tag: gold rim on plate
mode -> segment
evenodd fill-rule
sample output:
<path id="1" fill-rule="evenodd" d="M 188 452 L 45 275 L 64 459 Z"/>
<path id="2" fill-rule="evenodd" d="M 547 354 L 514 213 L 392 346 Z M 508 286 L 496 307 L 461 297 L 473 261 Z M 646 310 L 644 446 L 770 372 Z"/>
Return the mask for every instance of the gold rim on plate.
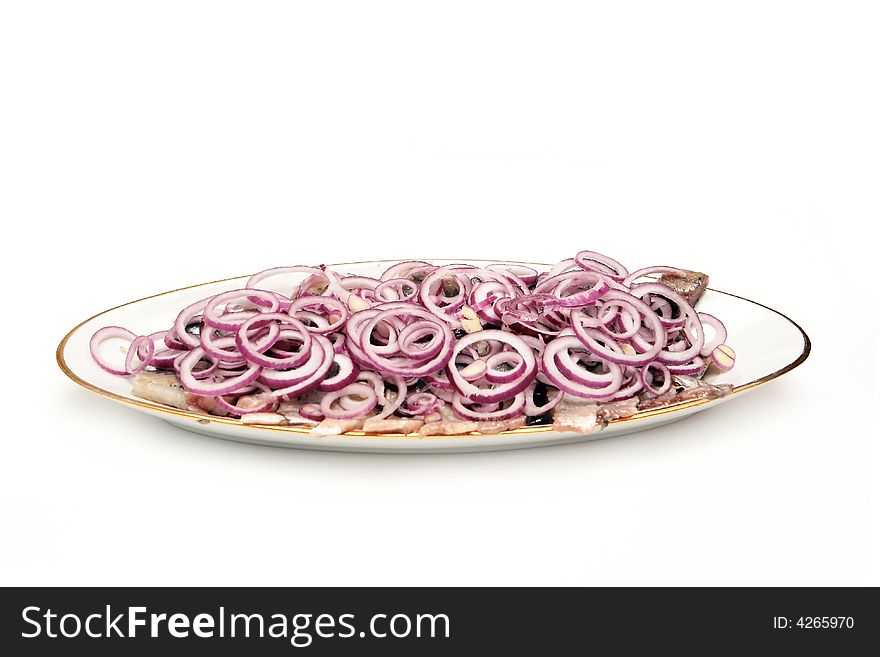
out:
<path id="1" fill-rule="evenodd" d="M 124 303 L 97 313 L 74 326 L 63 338 L 56 349 L 56 360 L 61 370 L 73 381 L 84 388 L 99 395 L 128 405 L 178 417 L 193 419 L 201 425 L 214 423 L 253 428 L 261 430 L 306 435 L 311 435 L 307 427 L 268 425 L 246 425 L 237 419 L 181 410 L 145 400 L 133 399 L 101 388 L 82 379 L 71 370 L 64 359 L 64 348 L 73 334 L 87 323 L 106 313 L 147 300 L 187 290 L 238 280 L 250 276 L 243 275 L 187 286 Z M 739 295 L 708 288 L 710 291 L 743 300 L 771 311 L 784 318 L 800 331 L 804 343 L 802 352 L 794 361 L 779 369 L 758 379 L 734 387 L 731 395 L 743 392 L 773 380 L 794 369 L 806 360 L 811 350 L 811 342 L 803 328 L 785 314 L 768 306 Z M 711 399 L 695 399 L 659 408 L 641 411 L 629 417 L 614 419 L 609 425 L 635 421 L 699 406 L 716 401 Z M 427 438 L 460 438 L 481 436 L 494 437 L 514 435 L 549 433 L 554 431 L 552 424 L 522 427 L 489 435 L 476 432 L 444 436 L 431 436 Z M 419 437 L 419 434 L 368 434 L 362 431 L 352 431 L 340 435 L 347 437 L 390 438 Z M 328 268 L 379 263 L 396 263 L 400 260 L 389 259 L 328 264 Z M 465 262 L 506 262 L 512 264 L 532 265 L 539 264 L 505 260 L 461 259 Z M 424 260 L 450 260 L 446 258 L 431 259 Z"/>

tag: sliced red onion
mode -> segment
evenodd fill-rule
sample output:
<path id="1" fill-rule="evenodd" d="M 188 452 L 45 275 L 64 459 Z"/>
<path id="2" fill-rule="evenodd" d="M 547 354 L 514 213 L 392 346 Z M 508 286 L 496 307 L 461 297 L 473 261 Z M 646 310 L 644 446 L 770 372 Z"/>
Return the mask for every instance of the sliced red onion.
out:
<path id="1" fill-rule="evenodd" d="M 126 367 L 127 354 L 121 367 L 114 366 L 107 362 L 100 353 L 100 348 L 105 341 L 112 339 L 120 339 L 128 341 L 131 343 L 136 340 L 138 336 L 124 328 L 116 326 L 109 326 L 100 329 L 94 333 L 90 340 L 89 346 L 92 357 L 98 366 L 111 374 L 124 376 L 129 374 Z M 126 354 L 132 350 L 129 347 Z"/>
<path id="2" fill-rule="evenodd" d="M 445 370 L 429 375 L 425 375 L 421 377 L 432 389 L 443 390 L 454 390 L 454 386 L 449 379 L 447 370 Z"/>
<path id="3" fill-rule="evenodd" d="M 166 347 L 171 350 L 184 351 L 190 349 L 193 345 L 186 344 L 179 339 L 176 334 L 176 330 L 173 329 L 164 333 L 163 341 Z"/>
<path id="4" fill-rule="evenodd" d="M 405 307 L 400 306 L 382 309 L 374 316 L 365 321 L 361 334 L 360 347 L 365 358 L 373 367 L 381 372 L 408 377 L 434 373 L 445 367 L 451 357 L 454 338 L 448 324 L 437 322 L 435 314 L 410 304 L 404 304 Z M 407 356 L 389 357 L 380 354 L 370 341 L 370 337 L 378 324 L 384 320 L 400 317 L 433 321 L 438 327 L 442 342 L 442 350 L 427 361 L 415 361 Z M 387 304 L 383 304 L 376 309 L 382 308 Z"/>
<path id="5" fill-rule="evenodd" d="M 324 368 L 326 357 L 323 346 L 318 340 L 312 342 L 312 347 L 307 354 L 308 358 L 305 362 L 298 366 L 285 369 L 263 368 L 259 378 L 260 382 L 274 389 L 290 387 L 312 379 L 315 374 Z M 325 375 L 332 366 L 335 353 L 333 351 L 326 366 Z"/>
<path id="6" fill-rule="evenodd" d="M 686 273 L 679 269 L 666 266 L 651 266 L 636 271 L 628 275 L 623 281 L 623 285 L 628 288 L 631 288 L 636 281 L 645 277 L 656 274 L 670 274 L 682 277 L 686 276 Z"/>
<path id="7" fill-rule="evenodd" d="M 548 393 L 548 400 L 545 404 L 538 406 L 534 403 L 535 384 L 531 384 L 525 391 L 525 414 L 530 417 L 542 415 L 552 410 L 561 401 L 564 396 L 563 391 L 556 389 L 551 397 Z"/>
<path id="8" fill-rule="evenodd" d="M 585 326 L 581 320 L 584 315 L 581 311 L 573 311 L 571 318 L 571 325 L 575 334 L 589 351 L 608 361 L 619 365 L 642 366 L 656 359 L 662 351 L 666 341 L 666 333 L 659 319 L 643 301 L 621 291 L 609 290 L 602 299 L 611 300 L 621 300 L 636 309 L 653 335 L 653 344 L 645 341 L 637 343 L 631 354 L 624 349 L 611 347 L 615 340 L 597 329 Z"/>
<path id="9" fill-rule="evenodd" d="M 735 353 L 726 345 L 727 329 L 715 316 L 697 312 L 681 294 L 650 279 L 654 275 L 684 273 L 672 267 L 646 267 L 630 274 L 620 262 L 591 251 L 583 251 L 543 273 L 517 263 L 495 263 L 484 268 L 461 264 L 438 266 L 418 261 L 395 263 L 378 278 L 340 274 L 318 267 L 280 267 L 252 275 L 244 289 L 232 290 L 195 302 L 179 312 L 171 329 L 140 337 L 120 327 L 106 327 L 92 336 L 89 347 L 99 367 L 118 375 L 134 374 L 148 367 L 174 371 L 186 391 L 216 400 L 212 412 L 234 416 L 273 411 L 279 400 L 301 398 L 301 417 L 314 420 L 433 415 L 448 402 L 457 416 L 477 421 L 500 420 L 548 413 L 567 394 L 596 401 L 630 399 L 642 392 L 660 396 L 670 389 L 673 375 L 702 376 L 707 360 L 724 372 L 734 365 Z M 100 354 L 104 341 L 119 338 L 126 344 L 124 363 L 115 366 Z M 287 296 L 263 287 L 272 279 L 294 275 L 299 281 Z M 541 407 L 534 403 L 536 380 L 557 390 Z"/>
<path id="10" fill-rule="evenodd" d="M 702 357 L 698 356 L 688 363 L 669 365 L 667 367 L 671 374 L 693 376 L 699 376 L 703 374 L 707 366 L 706 363 Z"/>
<path id="11" fill-rule="evenodd" d="M 339 279 L 339 284 L 343 289 L 348 291 L 367 290 L 373 290 L 383 282 L 381 280 L 369 277 L 361 276 L 344 276 Z"/>
<path id="12" fill-rule="evenodd" d="M 155 352 L 149 364 L 151 366 L 157 369 L 172 369 L 176 359 L 186 352 L 174 349 L 163 349 Z"/>
<path id="13" fill-rule="evenodd" d="M 528 366 L 525 360 L 519 356 L 519 353 L 515 351 L 501 351 L 488 357 L 485 362 L 486 366 L 485 377 L 488 382 L 499 384 L 511 383 L 525 374 Z M 508 366 L 508 370 L 501 369 L 502 364 Z"/>
<path id="14" fill-rule="evenodd" d="M 541 313 L 536 309 L 529 310 L 523 299 L 503 298 L 497 301 L 494 306 L 494 313 L 502 318 L 503 321 L 513 320 L 513 321 L 528 325 L 536 323 L 541 317 Z"/>
<path id="15" fill-rule="evenodd" d="M 326 418 L 349 420 L 364 417 L 377 405 L 378 399 L 375 391 L 369 385 L 362 383 L 353 383 L 339 390 L 325 393 L 321 399 L 320 406 L 321 411 Z M 343 398 L 358 399 L 357 403 L 345 408 L 333 404 Z"/>
<path id="16" fill-rule="evenodd" d="M 262 369 L 257 365 L 251 365 L 239 375 L 217 381 L 208 381 L 198 380 L 193 373 L 193 367 L 204 358 L 211 359 L 201 347 L 196 347 L 185 355 L 181 362 L 177 373 L 182 387 L 189 392 L 196 394 L 208 396 L 219 396 L 233 394 L 239 389 L 256 381 Z"/>
<path id="17" fill-rule="evenodd" d="M 539 275 L 538 279 L 536 281 L 539 286 L 544 283 L 547 279 L 552 278 L 560 274 L 568 271 L 581 269 L 574 258 L 570 258 L 561 261 L 552 267 L 549 271 Z"/>
<path id="18" fill-rule="evenodd" d="M 432 314 L 448 323 L 458 323 L 451 315 L 451 311 L 457 310 L 463 305 L 471 291 L 472 283 L 469 275 L 477 268 L 466 266 L 447 266 L 434 269 L 422 282 L 420 290 L 420 298 L 422 303 Z M 451 297 L 443 295 L 438 295 L 438 291 L 442 290 L 446 280 L 455 280 L 458 292 Z M 440 301 L 446 302 L 444 306 L 439 305 Z"/>
<path id="19" fill-rule="evenodd" d="M 173 336 L 176 341 L 181 343 L 187 348 L 194 348 L 200 345 L 199 337 L 188 333 L 186 329 L 189 324 L 198 316 L 200 316 L 206 304 L 211 298 L 209 298 L 198 301 L 186 307 L 180 312 L 175 320 L 174 327 Z M 175 348 L 170 344 L 166 343 L 171 348 Z"/>
<path id="20" fill-rule="evenodd" d="M 252 300 L 262 306 L 266 312 L 273 313 L 278 311 L 280 303 L 277 295 L 269 291 L 241 289 L 222 293 L 207 301 L 202 314 L 203 323 L 213 328 L 230 331 L 236 331 L 242 324 L 260 314 L 261 310 L 256 310 L 233 312 L 221 312 L 218 308 L 237 300 Z"/>
<path id="21" fill-rule="evenodd" d="M 356 380 L 360 371 L 358 367 L 349 356 L 343 353 L 335 353 L 333 359 L 333 365 L 337 367 L 337 372 L 331 376 L 329 376 L 319 385 L 319 389 L 323 391 L 331 391 L 340 390 Z"/>
<path id="22" fill-rule="evenodd" d="M 618 391 L 623 381 L 622 371 L 619 365 L 613 362 L 607 362 L 608 372 L 603 386 L 597 386 L 597 381 L 587 385 L 567 377 L 560 369 L 557 363 L 557 356 L 565 352 L 584 349 L 584 344 L 575 336 L 564 336 L 551 341 L 546 347 L 542 359 L 542 372 L 553 385 L 567 393 L 578 397 L 598 400 L 608 398 Z"/>
<path id="23" fill-rule="evenodd" d="M 696 317 L 696 312 L 690 303 L 682 296 L 667 286 L 660 283 L 642 283 L 631 288 L 630 292 L 632 296 L 644 299 L 649 298 L 654 301 L 662 301 L 669 305 L 673 314 L 678 310 L 678 316 L 670 316 L 658 315 L 662 324 L 668 328 L 677 328 L 683 325 L 685 318 L 689 315 Z"/>
<path id="24" fill-rule="evenodd" d="M 724 344 L 727 338 L 727 330 L 723 323 L 716 317 L 707 313 L 698 313 L 699 320 L 704 325 L 711 326 L 714 332 L 714 336 L 711 340 L 705 342 L 700 352 L 701 356 L 706 357 L 710 355 L 718 345 Z"/>
<path id="25" fill-rule="evenodd" d="M 346 352 L 345 341 L 345 335 L 342 333 L 335 333 L 328 336 L 334 349 L 335 353 L 341 354 Z"/>
<path id="26" fill-rule="evenodd" d="M 155 345 L 153 341 L 146 336 L 140 336 L 133 340 L 128 350 L 125 360 L 125 370 L 127 374 L 134 374 L 143 370 L 149 365 L 153 357 L 155 350 Z"/>
<path id="27" fill-rule="evenodd" d="M 654 361 L 644 366 L 641 370 L 641 381 L 645 389 L 655 395 L 662 395 L 670 389 L 672 380 L 669 368 L 661 362 Z M 662 380 L 658 386 L 654 382 L 658 373 Z"/>
<path id="28" fill-rule="evenodd" d="M 314 311 L 322 309 L 327 316 L 327 322 L 325 326 L 313 329 L 306 326 L 307 330 L 325 335 L 332 333 L 342 328 L 349 316 L 349 309 L 338 299 L 327 296 L 306 295 L 300 297 L 293 301 L 288 310 L 288 314 L 294 316 L 300 310 Z"/>
<path id="29" fill-rule="evenodd" d="M 311 352 L 312 340 L 312 335 L 302 322 L 284 313 L 267 312 L 253 316 L 242 323 L 235 334 L 235 343 L 239 351 L 246 360 L 266 368 L 283 369 L 298 367 L 307 361 Z M 261 351 L 261 345 L 253 340 L 249 332 L 251 328 L 258 324 L 262 324 L 269 321 L 276 322 L 280 327 L 279 336 L 288 339 L 298 339 L 301 343 L 300 350 L 287 357 L 277 357 L 271 356 Z"/>
<path id="30" fill-rule="evenodd" d="M 421 392 L 410 395 L 406 398 L 405 406 L 400 407 L 401 412 L 409 415 L 418 416 L 424 416 L 438 411 L 444 406 L 445 402 L 432 393 Z"/>
<path id="31" fill-rule="evenodd" d="M 559 283 L 554 289 L 554 294 L 539 295 L 544 299 L 542 305 L 546 307 L 557 308 L 577 308 L 588 306 L 601 297 L 610 287 L 607 279 L 604 275 L 590 271 L 585 272 L 572 272 L 558 276 Z M 575 292 L 570 292 L 571 288 L 583 288 Z"/>
<path id="32" fill-rule="evenodd" d="M 499 271 L 507 274 L 511 274 L 519 280 L 526 288 L 535 284 L 539 273 L 534 269 L 525 265 L 515 264 L 499 263 L 490 265 L 486 268 L 495 271 Z"/>
<path id="33" fill-rule="evenodd" d="M 393 278 L 384 281 L 375 287 L 374 292 L 376 299 L 382 302 L 391 301 L 413 301 L 417 300 L 419 293 L 419 286 L 411 280 L 404 278 Z"/>
<path id="34" fill-rule="evenodd" d="M 456 415 L 466 420 L 479 421 L 500 421 L 509 420 L 523 415 L 526 404 L 525 396 L 524 392 L 520 391 L 511 398 L 507 406 L 493 411 L 478 410 L 467 405 L 472 403 L 459 392 L 454 392 L 452 400 L 452 408 Z"/>
<path id="35" fill-rule="evenodd" d="M 632 398 L 643 390 L 644 386 L 640 372 L 637 371 L 630 376 L 628 380 L 625 378 L 617 392 L 608 399 L 608 401 L 614 401 Z"/>
<path id="36" fill-rule="evenodd" d="M 554 361 L 556 366 L 567 378 L 584 386 L 592 388 L 604 389 L 616 378 L 621 371 L 619 365 L 613 362 L 608 362 L 604 359 L 597 359 L 591 354 L 580 352 L 573 353 L 568 350 L 563 350 L 557 354 Z M 581 366 L 582 362 L 592 363 L 595 359 L 595 364 L 602 368 L 602 372 L 596 372 Z"/>
<path id="37" fill-rule="evenodd" d="M 245 358 L 237 347 L 235 335 L 222 333 L 212 329 L 200 331 L 200 346 L 211 356 L 229 363 L 234 362 L 244 362 Z M 248 331 L 249 339 L 253 341 L 254 348 L 260 353 L 265 353 L 276 343 L 281 333 L 280 325 L 276 323 L 271 324 Z"/>
<path id="38" fill-rule="evenodd" d="M 265 281 L 273 277 L 291 274 L 304 274 L 308 276 L 315 276 L 325 279 L 328 286 L 330 282 L 330 275 L 322 268 L 303 266 L 294 266 L 290 267 L 280 267 L 264 270 L 252 276 L 247 282 L 245 288 L 255 288 L 259 285 L 265 288 Z"/>
<path id="39" fill-rule="evenodd" d="M 334 353 L 332 344 L 324 336 L 316 335 L 313 340 L 318 344 L 312 351 L 321 355 L 321 362 L 311 375 L 304 379 L 286 387 L 273 390 L 272 394 L 281 399 L 288 399 L 308 393 L 319 385 L 329 371 L 333 363 L 333 357 Z"/>
<path id="40" fill-rule="evenodd" d="M 581 251 L 576 255 L 575 260 L 576 264 L 586 271 L 594 271 L 607 276 L 618 282 L 624 281 L 629 274 L 628 270 L 619 262 L 607 256 L 590 251 Z"/>
<path id="41" fill-rule="evenodd" d="M 438 268 L 434 265 L 423 261 L 404 261 L 395 264 L 387 269 L 381 276 L 381 280 L 386 281 L 391 279 L 400 278 L 419 281 L 423 280 L 424 276 Z M 412 275 L 419 275 L 414 279 Z"/>
<path id="42" fill-rule="evenodd" d="M 385 393 L 384 381 L 379 396 L 379 403 L 383 405 L 383 409 L 375 416 L 379 419 L 383 419 L 388 417 L 401 408 L 407 396 L 408 391 L 408 387 L 404 378 L 397 376 L 390 376 L 391 383 L 397 390 L 393 398 L 389 401 L 387 393 Z"/>
<path id="43" fill-rule="evenodd" d="M 418 320 L 410 323 L 400 332 L 395 342 L 396 348 L 400 354 L 415 360 L 426 361 L 433 358 L 444 349 L 446 332 L 443 326 L 434 321 L 426 320 Z"/>
<path id="44" fill-rule="evenodd" d="M 452 353 L 452 360 L 466 347 L 480 341 L 497 341 L 510 347 L 518 353 L 525 365 L 525 369 L 517 378 L 510 382 L 497 384 L 492 387 L 482 388 L 466 380 L 456 368 L 448 368 L 450 379 L 458 391 L 472 402 L 491 403 L 507 399 L 523 391 L 534 378 L 537 373 L 537 363 L 531 347 L 518 336 L 504 331 L 489 329 L 470 334 L 459 340 Z"/>

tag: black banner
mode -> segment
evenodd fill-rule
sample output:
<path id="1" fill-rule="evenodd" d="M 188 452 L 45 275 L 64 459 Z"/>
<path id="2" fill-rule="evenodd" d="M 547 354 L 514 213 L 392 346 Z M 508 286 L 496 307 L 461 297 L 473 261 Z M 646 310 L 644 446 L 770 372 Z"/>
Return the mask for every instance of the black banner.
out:
<path id="1" fill-rule="evenodd" d="M 609 646 L 616 651 L 671 649 L 679 653 L 713 654 L 719 650 L 796 650 L 802 653 L 848 654 L 859 646 L 875 644 L 880 639 L 878 594 L 875 589 L 591 589 L 509 588 L 503 589 L 419 588 L 370 589 L 220 588 L 184 589 L 162 588 L 41 588 L 33 589 L 3 589 L 0 622 L 4 654 L 63 654 L 77 649 L 91 655 L 120 655 L 135 647 L 177 656 L 207 649 L 216 654 L 350 654 L 379 650 L 392 654 L 448 654 L 479 648 L 541 654 Z"/>

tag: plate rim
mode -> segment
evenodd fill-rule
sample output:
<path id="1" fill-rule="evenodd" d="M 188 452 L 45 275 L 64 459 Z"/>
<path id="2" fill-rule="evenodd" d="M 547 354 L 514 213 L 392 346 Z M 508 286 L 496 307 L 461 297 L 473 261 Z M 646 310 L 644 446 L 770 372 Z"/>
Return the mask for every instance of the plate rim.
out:
<path id="1" fill-rule="evenodd" d="M 81 321 L 66 333 L 56 348 L 56 362 L 65 375 L 75 383 L 93 393 L 120 403 L 156 413 L 197 420 L 202 425 L 214 423 L 311 437 L 308 427 L 246 424 L 235 418 L 217 416 L 168 407 L 151 401 L 130 398 L 100 387 L 81 378 L 70 368 L 64 357 L 64 350 L 70 338 L 87 323 L 106 313 L 151 299 L 201 287 L 230 282 L 251 276 L 246 274 L 191 285 L 151 295 L 123 303 L 101 311 Z M 796 359 L 775 371 L 757 379 L 736 386 L 726 400 L 778 378 L 796 368 L 806 361 L 811 351 L 811 339 L 800 325 L 782 312 L 764 304 L 742 296 L 709 287 L 710 291 L 739 299 L 756 305 L 779 315 L 799 330 L 804 343 L 802 350 Z M 655 409 L 641 411 L 629 417 L 616 419 L 609 422 L 609 426 L 655 417 L 717 402 L 717 399 L 694 399 Z M 530 434 L 555 433 L 552 425 L 520 427 L 495 434 L 483 434 L 479 432 L 427 437 L 446 439 L 484 437 L 496 437 Z M 553 266 L 543 263 L 509 260 L 492 260 L 481 258 L 421 258 L 428 262 L 435 260 L 469 262 L 504 263 L 526 265 Z M 358 431 L 344 432 L 340 437 L 369 439 L 421 437 L 417 434 L 383 433 L 376 434 Z M 400 259 L 379 259 L 326 264 L 330 267 L 388 263 L 398 263 Z"/>

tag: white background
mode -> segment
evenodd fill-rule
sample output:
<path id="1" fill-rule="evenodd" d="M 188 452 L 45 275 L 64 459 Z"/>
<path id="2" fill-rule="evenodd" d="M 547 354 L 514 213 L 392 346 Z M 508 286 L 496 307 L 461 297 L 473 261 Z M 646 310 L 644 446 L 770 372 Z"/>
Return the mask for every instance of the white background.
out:
<path id="1" fill-rule="evenodd" d="M 877 446 L 877 222 L 880 217 L 880 15 L 876 3 L 783 1 L 693 2 L 65 2 L 0 2 L 0 214 L 3 224 L 5 398 L 0 449 L 0 581 L 5 584 L 404 584 L 879 584 L 880 453 Z M 715 287 L 759 300 L 799 320 L 815 342 L 805 366 L 747 397 L 656 431 L 591 444 L 502 453 L 436 456 L 350 455 L 252 447 L 188 434 L 78 389 L 55 367 L 54 347 L 70 326 L 101 309 L 153 293 L 277 265 L 398 257 L 477 257 L 556 261 L 584 248 L 606 252 L 630 265 L 673 264 L 708 271 Z"/>

